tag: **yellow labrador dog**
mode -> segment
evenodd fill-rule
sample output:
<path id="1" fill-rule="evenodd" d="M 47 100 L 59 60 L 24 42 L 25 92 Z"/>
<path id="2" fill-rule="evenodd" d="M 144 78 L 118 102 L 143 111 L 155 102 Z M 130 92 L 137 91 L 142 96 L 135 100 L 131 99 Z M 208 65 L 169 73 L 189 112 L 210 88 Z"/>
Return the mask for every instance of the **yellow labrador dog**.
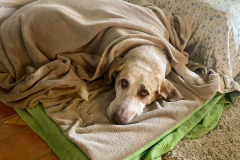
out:
<path id="1" fill-rule="evenodd" d="M 164 78 L 170 73 L 172 66 L 175 70 L 182 78 L 190 83 L 202 85 L 206 83 L 195 73 L 189 70 L 185 65 L 179 64 L 173 64 L 171 65 L 165 52 L 165 51 L 153 46 L 143 45 L 144 46 L 137 47 L 131 50 L 122 58 L 119 57 L 114 60 L 109 71 L 108 75 L 115 75 L 116 78 L 115 83 L 116 98 L 112 101 L 108 108 L 107 113 L 110 119 L 111 120 L 118 124 L 126 124 L 130 122 L 134 117 L 141 115 L 145 106 L 151 103 L 155 100 L 160 96 L 164 98 L 168 101 L 175 101 L 183 98 L 182 96 L 172 83 Z"/>

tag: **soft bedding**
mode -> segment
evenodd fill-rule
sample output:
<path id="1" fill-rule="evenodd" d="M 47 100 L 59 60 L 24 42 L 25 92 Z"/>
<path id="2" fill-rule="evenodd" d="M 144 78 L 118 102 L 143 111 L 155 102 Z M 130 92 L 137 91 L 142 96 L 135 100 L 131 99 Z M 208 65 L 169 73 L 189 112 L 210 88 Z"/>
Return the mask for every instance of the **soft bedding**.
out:
<path id="1" fill-rule="evenodd" d="M 239 84 L 238 84 L 235 82 L 239 79 L 235 78 L 238 76 L 235 76 L 234 80 L 230 79 L 230 81 L 221 81 L 222 82 L 221 84 L 221 89 L 218 91 L 228 92 L 233 90 L 237 90 Z M 193 41 L 195 42 L 192 42 L 192 45 L 187 45 L 187 46 L 186 50 L 187 49 L 190 47 L 192 47 L 196 49 L 196 48 L 201 49 L 201 47 L 199 48 L 199 44 L 200 43 L 196 44 L 196 39 L 192 38 L 191 38 L 189 44 L 191 44 L 190 42 Z M 62 120 L 58 121 L 60 119 L 55 120 L 56 123 L 56 120 L 58 124 L 63 122 Z M 190 57 L 191 59 L 191 55 L 194 55 L 191 52 L 192 49 L 189 49 Z M 230 89 L 229 87 L 224 87 L 229 84 L 236 84 L 234 85 L 230 85 Z M 184 116 L 181 118 L 177 117 L 180 118 L 174 123 L 177 124 L 177 121 L 182 121 L 179 119 L 182 119 Z M 239 62 L 237 58 L 236 57 L 236 61 L 237 63 L 235 64 L 239 64 Z M 220 73 L 220 74 L 223 79 L 224 75 L 223 77 L 224 74 L 221 74 L 221 71 Z M 155 135 L 155 139 L 157 136 L 157 135 L 161 135 L 161 133 L 157 133 L 159 134 Z M 197 52 L 196 50 L 196 53 L 203 53 L 203 50 L 200 51 L 202 52 Z M 57 110 L 53 109 L 52 110 L 51 112 L 55 112 Z M 230 52 L 228 56 L 232 57 L 232 55 Z M 192 58 L 192 60 L 197 61 L 196 59 Z M 236 68 L 238 67 L 232 67 L 235 68 L 235 72 L 237 70 Z M 62 116 L 65 116 L 66 116 L 63 112 Z M 173 4 L 174 3 L 168 2 L 169 4 Z M 196 110 L 192 108 L 191 111 L 195 110 L 196 112 Z M 172 77 L 177 77 L 174 75 L 172 75 Z M 202 103 L 204 102 L 202 102 L 198 104 L 198 106 Z M 90 130 L 92 130 L 95 128 L 90 128 Z M 210 68 L 213 66 L 207 66 Z M 107 89 L 103 91 L 108 91 L 108 89 Z M 169 130 L 165 128 L 165 131 Z M 103 142 L 101 138 L 99 139 L 101 139 L 101 143 Z M 127 154 L 129 154 L 134 153 L 131 151 L 132 152 Z M 91 157 L 92 155 L 88 156 L 91 158 L 93 157 Z M 123 155 L 123 157 L 126 157 L 126 155 Z M 198 34 L 193 34 L 193 36 L 196 35 Z M 196 27 L 196 22 L 194 24 Z M 230 90 L 225 90 L 226 88 Z M 236 98 L 238 96 L 235 96 L 235 100 Z M 51 103 L 47 105 L 52 105 Z M 70 138 L 73 142 L 75 140 L 73 140 Z M 172 126 L 175 126 L 173 123 Z M 194 33 L 196 33 L 195 31 L 194 29 Z M 204 64 L 206 65 L 206 63 L 202 63 Z M 100 155 L 96 155 L 96 157 L 98 156 Z M 217 68 L 212 67 L 215 69 Z M 230 75 L 225 74 L 228 76 Z M 185 117 L 187 114 L 186 112 Z M 177 9 L 178 11 L 180 10 L 178 9 Z M 213 52 L 212 50 L 211 54 Z M 231 68 L 230 68 L 231 70 L 233 69 Z M 208 83 L 211 84 L 211 82 Z M 230 82 L 228 83 L 226 83 L 226 82 Z M 214 94 L 212 93 L 211 93 L 212 95 Z M 99 118 L 102 119 L 102 117 Z M 162 134 L 164 132 L 163 130 Z M 137 149 L 134 150 L 137 151 Z M 210 72 L 213 73 L 215 72 Z M 191 85 L 190 88 L 192 87 Z M 225 88 L 224 90 L 222 89 Z M 105 124 L 105 119 L 104 122 Z M 65 127 L 67 126 L 62 126 Z M 128 128 L 127 130 L 129 131 Z M 158 4 L 160 4 L 159 2 Z M 198 47 L 196 47 L 197 45 Z M 207 53 L 209 53 L 208 51 Z M 199 62 L 201 63 L 203 62 Z M 224 82 L 225 82 L 224 84 L 223 82 Z M 238 92 L 234 92 L 236 93 Z M 236 95 L 238 94 L 234 94 Z M 98 118 L 97 120 L 99 120 Z M 148 142 L 150 142 L 149 140 Z M 143 144 L 142 146 L 144 146 Z M 199 61 L 199 58 L 198 59 Z M 51 118 L 51 115 L 50 116 Z"/>
<path id="2" fill-rule="evenodd" d="M 240 76 L 240 47 L 239 49 L 240 43 L 240 5 L 238 1 L 232 1 L 228 0 L 224 1 L 220 0 L 215 1 L 211 0 L 172 0 L 147 0 L 150 2 L 163 9 L 168 11 L 173 14 L 178 15 L 185 15 L 190 17 L 194 20 L 192 37 L 186 47 L 186 50 L 189 54 L 190 60 L 202 64 L 208 68 L 213 69 L 219 73 L 221 78 L 221 85 L 220 92 L 227 93 L 231 92 L 231 96 L 232 102 L 235 102 L 239 96 L 239 92 L 232 92 L 235 90 L 239 90 Z M 0 3 L 0 24 L 21 7 L 37 0 L 2 0 Z M 124 0 L 130 2 L 134 2 L 134 0 Z"/>

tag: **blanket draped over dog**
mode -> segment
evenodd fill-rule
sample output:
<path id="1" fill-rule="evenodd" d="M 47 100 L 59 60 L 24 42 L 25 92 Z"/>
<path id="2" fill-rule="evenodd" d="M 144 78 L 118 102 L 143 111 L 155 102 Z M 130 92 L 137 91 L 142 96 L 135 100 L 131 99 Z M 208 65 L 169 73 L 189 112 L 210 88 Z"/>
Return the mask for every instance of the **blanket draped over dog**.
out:
<path id="1" fill-rule="evenodd" d="M 46 112 L 58 125 L 64 134 L 81 148 L 90 159 L 121 159 L 133 153 L 156 138 L 195 110 L 208 99 L 212 98 L 219 88 L 219 76 L 215 72 L 196 65 L 189 65 L 190 69 L 202 71 L 201 75 L 208 84 L 201 86 L 196 86 L 186 83 L 173 70 L 168 77 L 185 98 L 175 102 L 167 102 L 163 100 L 158 100 L 146 107 L 142 116 L 136 118 L 128 125 L 114 125 L 107 118 L 106 109 L 115 96 L 114 85 L 105 85 L 103 78 L 115 58 L 123 55 L 129 50 L 138 46 L 147 44 L 165 48 L 172 62 L 188 64 L 188 54 L 183 51 L 191 36 L 192 30 L 192 21 L 186 17 L 174 16 L 167 12 L 158 8 L 147 2 L 140 0 L 136 1 L 136 5 L 118 0 L 72 0 L 68 1 L 62 0 L 41 0 L 23 7 L 2 24 L 0 36 L 0 101 L 17 108 L 33 107 L 39 103 L 43 104 Z M 88 101 L 83 100 L 82 88 L 87 86 L 89 91 Z"/>

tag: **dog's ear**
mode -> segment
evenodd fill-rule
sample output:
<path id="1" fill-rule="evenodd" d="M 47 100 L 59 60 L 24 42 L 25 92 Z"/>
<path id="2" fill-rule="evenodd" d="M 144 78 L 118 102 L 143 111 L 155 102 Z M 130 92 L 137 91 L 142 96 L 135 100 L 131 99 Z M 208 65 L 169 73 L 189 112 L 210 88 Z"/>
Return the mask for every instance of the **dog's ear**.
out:
<path id="1" fill-rule="evenodd" d="M 180 92 L 176 89 L 172 83 L 166 79 L 165 78 L 162 82 L 161 86 L 159 86 L 158 90 L 158 94 L 168 101 L 176 101 L 182 99 L 183 99 L 183 97 Z"/>
<path id="2" fill-rule="evenodd" d="M 107 84 L 111 84 L 112 82 L 112 78 L 116 78 L 116 77 L 118 73 L 119 72 L 121 71 L 123 67 L 124 67 L 122 58 L 120 57 L 116 57 L 118 58 L 115 58 L 106 74 L 105 73 L 104 80 L 106 83 Z"/>

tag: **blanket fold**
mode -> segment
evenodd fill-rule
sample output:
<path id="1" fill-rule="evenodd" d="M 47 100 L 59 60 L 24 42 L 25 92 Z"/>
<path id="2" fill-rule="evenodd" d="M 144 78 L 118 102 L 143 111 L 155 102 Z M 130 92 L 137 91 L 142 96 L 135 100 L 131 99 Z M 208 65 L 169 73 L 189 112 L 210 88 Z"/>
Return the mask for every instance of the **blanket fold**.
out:
<path id="1" fill-rule="evenodd" d="M 136 151 L 176 124 L 206 101 L 214 96 L 219 87 L 219 75 L 212 71 L 203 72 L 201 76 L 205 78 L 207 84 L 203 86 L 196 86 L 188 84 L 182 78 L 172 71 L 168 78 L 186 99 L 175 102 L 167 102 L 163 100 L 158 100 L 146 107 L 142 116 L 135 118 L 130 125 L 112 125 L 106 117 L 106 109 L 115 96 L 114 85 L 105 85 L 103 78 L 112 62 L 116 57 L 123 56 L 128 50 L 141 45 L 153 45 L 165 49 L 172 62 L 188 64 L 188 55 L 184 49 L 191 36 L 192 21 L 186 17 L 178 16 L 173 16 L 168 12 L 160 9 L 152 4 L 145 1 L 136 1 L 136 5 L 118 0 L 114 1 L 110 0 L 73 0 L 69 1 L 59 0 L 41 0 L 30 4 L 20 9 L 2 24 L 0 34 L 0 100 L 9 105 L 17 108 L 32 107 L 39 103 L 43 105 L 48 116 L 56 122 L 66 137 L 79 146 L 90 159 L 121 159 Z M 89 90 L 88 102 L 84 100 L 82 89 L 87 86 Z M 194 70 L 203 69 L 195 65 Z"/>

